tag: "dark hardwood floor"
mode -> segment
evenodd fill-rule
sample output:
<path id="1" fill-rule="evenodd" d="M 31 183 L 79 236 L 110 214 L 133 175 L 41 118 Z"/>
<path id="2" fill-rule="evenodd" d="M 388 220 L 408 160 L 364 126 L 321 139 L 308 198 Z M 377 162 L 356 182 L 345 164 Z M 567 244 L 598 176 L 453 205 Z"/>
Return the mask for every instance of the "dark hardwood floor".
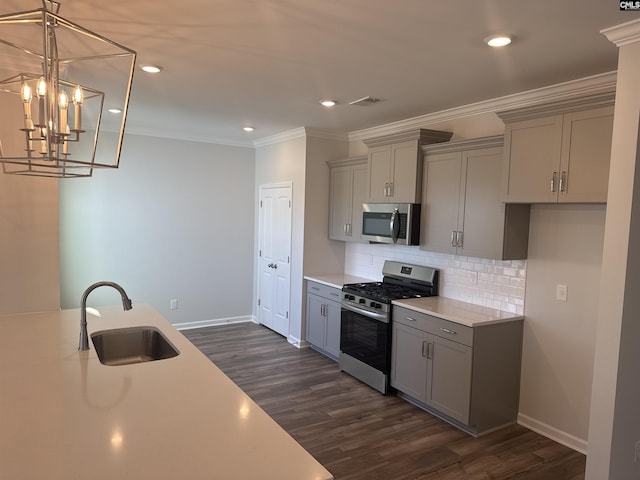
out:
<path id="1" fill-rule="evenodd" d="M 473 438 L 394 395 L 384 396 L 350 376 L 339 371 L 337 364 L 310 348 L 299 349 L 291 345 L 281 336 L 264 327 L 249 322 L 190 330 L 181 332 L 190 340 L 339 480 L 365 479 L 370 480 L 459 480 L 566 480 L 584 479 L 585 456 L 518 425 L 511 426 L 478 438 Z"/>

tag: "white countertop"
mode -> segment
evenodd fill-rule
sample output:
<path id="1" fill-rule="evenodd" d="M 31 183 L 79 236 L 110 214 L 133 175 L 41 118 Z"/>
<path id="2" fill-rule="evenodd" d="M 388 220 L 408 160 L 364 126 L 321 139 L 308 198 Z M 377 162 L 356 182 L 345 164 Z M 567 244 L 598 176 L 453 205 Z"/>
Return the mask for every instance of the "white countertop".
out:
<path id="1" fill-rule="evenodd" d="M 391 304 L 400 306 L 423 313 L 471 327 L 475 327 L 511 321 L 523 320 L 524 316 L 452 299 L 436 296 L 430 297 L 395 300 Z"/>
<path id="2" fill-rule="evenodd" d="M 153 362 L 120 366 L 108 366 L 100 364 L 92 343 L 90 351 L 78 352 L 80 310 L 0 316 L 0 477 L 13 480 L 138 479 L 240 480 L 261 479 L 322 480 L 334 477 L 323 467 L 208 359 L 158 313 L 149 306 L 134 305 L 133 311 L 123 312 L 121 307 L 100 308 L 102 319 L 88 314 L 88 334 L 95 331 L 137 325 L 154 326 L 161 330 L 180 352 L 177 357 Z"/>
<path id="3" fill-rule="evenodd" d="M 341 289 L 343 285 L 351 283 L 360 283 L 380 281 L 346 274 L 320 274 L 318 275 L 305 275 L 304 279 L 320 283 L 332 287 Z"/>

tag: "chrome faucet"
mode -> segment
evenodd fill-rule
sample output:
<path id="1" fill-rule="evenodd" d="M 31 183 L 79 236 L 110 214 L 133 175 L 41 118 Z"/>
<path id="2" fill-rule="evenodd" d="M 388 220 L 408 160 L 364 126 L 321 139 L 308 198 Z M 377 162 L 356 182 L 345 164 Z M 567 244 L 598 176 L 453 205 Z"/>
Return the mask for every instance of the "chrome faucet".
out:
<path id="1" fill-rule="evenodd" d="M 87 329 L 86 308 L 87 296 L 95 289 L 102 286 L 109 286 L 117 290 L 121 294 L 123 305 L 125 311 L 132 309 L 132 301 L 127 295 L 124 289 L 119 285 L 113 282 L 106 281 L 102 281 L 93 284 L 86 289 L 83 294 L 81 300 L 81 313 L 80 334 L 78 351 L 89 350 L 89 346 Z"/>

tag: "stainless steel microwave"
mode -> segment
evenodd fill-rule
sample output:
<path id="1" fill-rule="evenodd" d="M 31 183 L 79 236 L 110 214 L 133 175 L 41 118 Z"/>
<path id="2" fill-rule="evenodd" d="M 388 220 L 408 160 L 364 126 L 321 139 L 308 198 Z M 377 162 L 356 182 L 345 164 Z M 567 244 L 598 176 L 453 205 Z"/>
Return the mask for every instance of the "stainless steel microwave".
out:
<path id="1" fill-rule="evenodd" d="M 371 203 L 367 204 L 363 204 L 362 221 L 362 238 L 371 242 L 380 243 L 386 243 L 402 245 L 418 245 L 420 232 L 420 204 L 404 204 Z"/>

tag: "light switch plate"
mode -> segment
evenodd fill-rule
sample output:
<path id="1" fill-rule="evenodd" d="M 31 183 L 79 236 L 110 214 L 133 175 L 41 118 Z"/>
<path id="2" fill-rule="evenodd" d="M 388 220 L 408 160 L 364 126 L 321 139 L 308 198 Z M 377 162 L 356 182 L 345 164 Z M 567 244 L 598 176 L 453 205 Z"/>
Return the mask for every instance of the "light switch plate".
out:
<path id="1" fill-rule="evenodd" d="M 556 289 L 556 300 L 566 302 L 567 300 L 568 289 L 567 285 L 561 284 L 557 284 Z"/>

